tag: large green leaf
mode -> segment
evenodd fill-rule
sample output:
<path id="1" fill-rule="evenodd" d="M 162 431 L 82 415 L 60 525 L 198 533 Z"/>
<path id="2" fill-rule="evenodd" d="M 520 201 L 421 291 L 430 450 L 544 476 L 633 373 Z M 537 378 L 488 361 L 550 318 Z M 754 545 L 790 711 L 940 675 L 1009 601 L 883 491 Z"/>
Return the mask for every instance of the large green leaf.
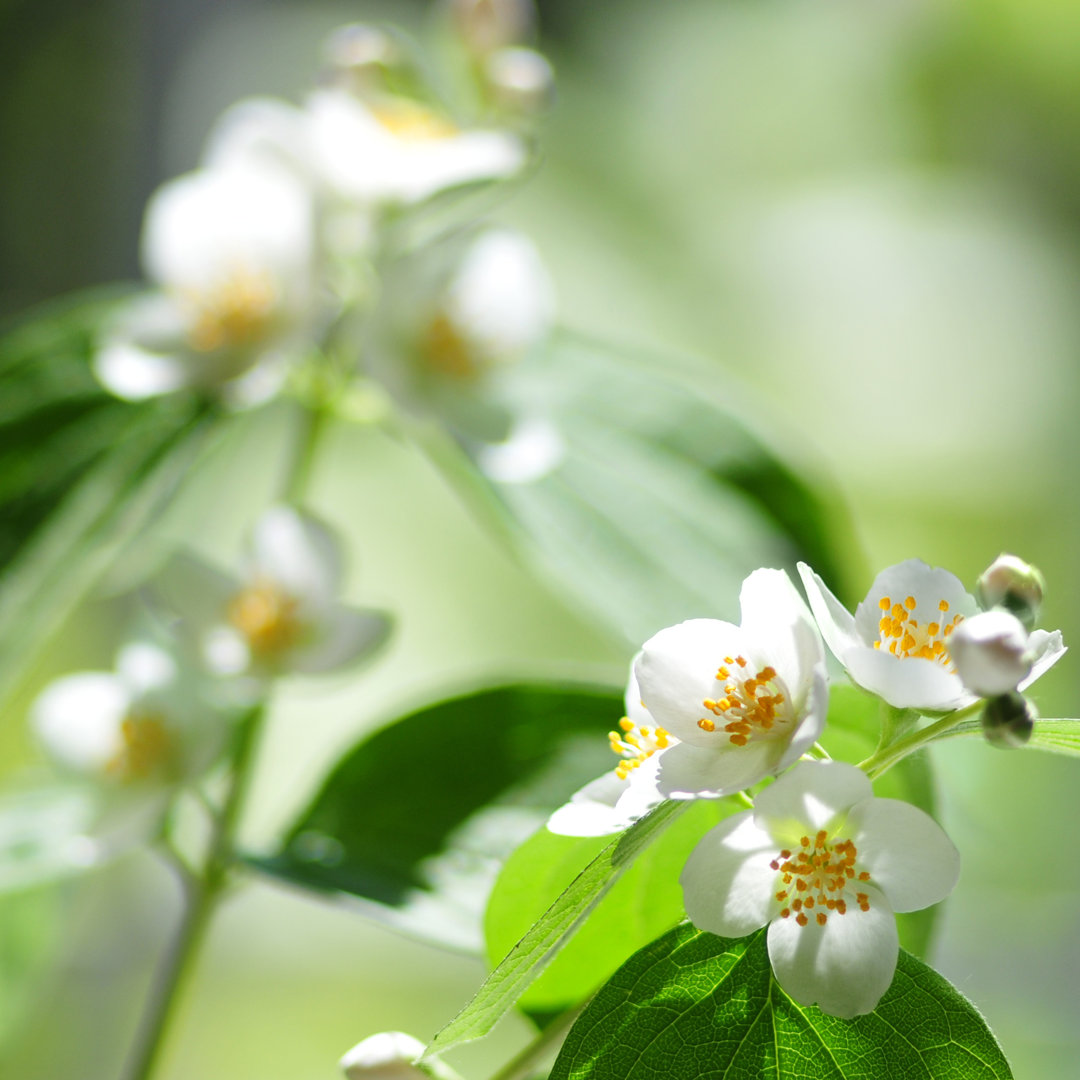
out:
<path id="1" fill-rule="evenodd" d="M 617 838 L 606 845 L 534 924 L 487 978 L 473 998 L 457 1016 L 438 1033 L 428 1048 L 428 1055 L 442 1053 L 462 1043 L 479 1038 L 491 1031 L 495 1024 L 520 998 L 522 994 L 577 931 L 614 882 L 689 804 L 667 800 Z"/>
<path id="2" fill-rule="evenodd" d="M 834 684 L 830 689 L 828 720 L 822 743 L 833 757 L 851 762 L 857 762 L 869 756 L 876 747 L 880 725 L 881 699 L 849 684 Z M 932 816 L 936 815 L 936 800 L 932 770 L 928 754 L 918 753 L 904 759 L 873 783 L 878 797 L 895 798 L 912 803 Z M 901 944 L 914 955 L 925 956 L 930 948 L 940 906 L 935 906 L 898 916 Z"/>
<path id="3" fill-rule="evenodd" d="M 773 1080 L 832 1080 L 1006 1080 L 1012 1075 L 1001 1051 L 978 1011 L 936 971 L 902 951 L 893 983 L 873 1013 L 845 1021 L 793 1002 L 772 979 L 764 930 L 743 939 L 724 939 L 686 925 L 676 928 L 636 954 L 596 995 L 569 1033 L 551 1074 L 551 1080 Z"/>
<path id="4" fill-rule="evenodd" d="M 279 853 L 253 862 L 265 871 L 305 887 L 348 894 L 373 903 L 372 911 L 403 929 L 459 948 L 482 949 L 481 920 L 488 893 L 503 860 L 579 787 L 612 765 L 605 733 L 624 710 L 620 695 L 590 687 L 512 685 L 478 692 L 423 708 L 367 737 L 341 760 L 284 838 Z"/>
<path id="5" fill-rule="evenodd" d="M 1080 719 L 1071 718 L 1037 719 L 1031 736 L 1025 747 L 1080 757 Z M 979 719 L 963 721 L 955 727 L 941 734 L 936 741 L 965 736 L 983 736 L 983 730 Z"/>
<path id="6" fill-rule="evenodd" d="M 561 335 L 555 337 L 522 395 L 534 410 L 538 401 L 553 415 L 565 445 L 565 455 L 554 470 L 526 482 L 491 481 L 491 487 L 516 526 L 523 546 L 557 585 L 636 646 L 661 627 L 693 616 L 734 616 L 740 583 L 749 572 L 761 566 L 791 566 L 803 558 L 842 589 L 847 569 L 836 557 L 837 507 L 824 501 L 754 434 L 746 419 L 754 410 L 730 385 L 718 385 L 707 395 L 673 379 L 671 363 Z"/>
<path id="7" fill-rule="evenodd" d="M 582 1002 L 639 948 L 685 918 L 679 877 L 684 863 L 702 836 L 722 819 L 745 808 L 739 800 L 701 800 L 691 805 L 616 881 L 578 931 L 521 997 L 518 1005 L 534 1016 L 561 1012 Z M 518 848 L 504 866 L 493 891 L 484 920 L 488 954 L 493 965 L 503 958 L 611 839 L 607 837 L 584 839 L 553 835 L 544 828 Z"/>

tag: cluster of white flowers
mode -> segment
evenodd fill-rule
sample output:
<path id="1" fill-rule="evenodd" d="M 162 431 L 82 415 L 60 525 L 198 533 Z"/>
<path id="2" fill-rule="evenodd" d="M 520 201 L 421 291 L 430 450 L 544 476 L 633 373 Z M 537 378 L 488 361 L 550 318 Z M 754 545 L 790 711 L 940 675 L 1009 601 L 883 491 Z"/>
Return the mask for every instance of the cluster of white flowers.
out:
<path id="1" fill-rule="evenodd" d="M 809 608 L 783 570 L 759 569 L 741 587 L 741 625 L 701 618 L 662 630 L 648 641 L 633 661 L 626 698 L 626 715 L 608 738 L 620 761 L 613 771 L 587 785 L 549 819 L 548 829 L 565 835 L 594 836 L 620 832 L 665 799 L 722 798 L 768 783 L 752 800 L 753 809 L 729 818 L 706 835 L 692 854 L 682 874 L 686 912 L 697 927 L 728 936 L 742 936 L 768 925 L 767 948 L 777 982 L 794 1000 L 846 1018 L 872 1011 L 892 981 L 899 951 L 894 912 L 913 911 L 944 899 L 959 878 L 959 855 L 940 827 L 923 811 L 900 801 L 875 798 L 868 775 L 853 765 L 830 761 L 816 746 L 827 720 L 828 682 L 822 638 L 853 681 L 894 709 L 938 717 L 985 703 L 983 724 L 990 738 L 1011 701 L 1065 653 L 1060 633 L 1032 629 L 1041 594 L 1037 573 L 1011 556 L 1002 556 L 979 582 L 983 610 L 954 575 L 913 559 L 882 571 L 852 616 L 808 566 L 799 564 Z"/>
<path id="2" fill-rule="evenodd" d="M 548 334 L 553 314 L 552 284 L 530 240 L 508 229 L 469 221 L 467 206 L 428 242 L 414 240 L 415 226 L 455 189 L 492 184 L 522 175 L 532 156 L 527 120 L 552 80 L 546 60 L 520 43 L 530 20 L 495 18 L 487 9 L 530 11 L 529 6 L 454 4 L 458 34 L 471 56 L 481 99 L 455 111 L 438 97 L 392 32 L 360 25 L 343 28 L 329 39 L 324 78 L 300 106 L 273 99 L 243 100 L 225 112 L 211 132 L 199 168 L 163 185 L 146 206 L 141 259 L 155 290 L 125 305 L 107 328 L 93 366 L 105 388 L 131 401 L 187 389 L 240 408 L 260 403 L 274 395 L 297 367 L 331 355 L 337 373 L 377 379 L 408 409 L 434 414 L 463 438 L 499 445 L 515 434 L 515 422 L 535 423 L 537 417 L 518 417 L 500 388 L 500 378 Z M 467 112 L 478 127 L 462 123 Z"/>

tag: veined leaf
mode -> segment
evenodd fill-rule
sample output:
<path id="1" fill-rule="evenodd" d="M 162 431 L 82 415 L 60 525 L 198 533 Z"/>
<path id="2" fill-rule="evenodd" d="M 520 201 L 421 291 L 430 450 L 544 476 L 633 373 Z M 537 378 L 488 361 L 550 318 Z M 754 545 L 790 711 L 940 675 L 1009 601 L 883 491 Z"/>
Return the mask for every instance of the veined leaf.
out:
<path id="1" fill-rule="evenodd" d="M 524 684 L 487 689 L 424 707 L 367 737 L 341 760 L 285 837 L 278 854 L 251 860 L 261 870 L 308 888 L 351 895 L 367 902 L 369 912 L 408 932 L 457 948 L 482 949 L 481 918 L 491 888 L 503 860 L 579 787 L 613 764 L 605 734 L 623 712 L 622 696 L 599 688 Z"/>
<path id="2" fill-rule="evenodd" d="M 685 924 L 640 951 L 602 988 L 571 1029 L 551 1074 L 551 1080 L 714 1080 L 878 1080 L 898 1076 L 910 1080 L 1009 1080 L 1013 1074 L 978 1010 L 938 973 L 902 950 L 893 984 L 872 1013 L 845 1021 L 793 1002 L 772 979 L 764 930 L 742 939 L 723 939 Z"/>
<path id="3" fill-rule="evenodd" d="M 1030 739 L 1024 748 L 1031 748 L 1069 755 L 1080 755 L 1080 719 L 1069 718 L 1036 719 Z M 982 725 L 978 719 L 963 721 L 955 727 L 939 735 L 934 741 L 966 736 L 983 736 Z"/>

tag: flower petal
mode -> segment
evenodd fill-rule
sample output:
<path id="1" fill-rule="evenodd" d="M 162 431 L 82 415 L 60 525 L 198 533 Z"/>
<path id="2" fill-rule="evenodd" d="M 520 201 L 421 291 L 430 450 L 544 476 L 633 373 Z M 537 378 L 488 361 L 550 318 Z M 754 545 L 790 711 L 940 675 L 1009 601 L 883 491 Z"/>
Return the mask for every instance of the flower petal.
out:
<path id="1" fill-rule="evenodd" d="M 687 915 L 697 928 L 728 937 L 741 937 L 765 925 L 777 912 L 779 905 L 774 896 L 779 873 L 769 865 L 777 857 L 777 845 L 769 835 L 755 824 L 751 812 L 747 811 L 725 820 L 705 835 L 690 855 L 680 877 Z"/>
<path id="2" fill-rule="evenodd" d="M 194 638 L 200 639 L 213 628 L 226 620 L 230 601 L 242 588 L 239 581 L 209 565 L 193 555 L 181 552 L 172 557 L 154 581 L 154 588 L 170 610 L 179 617 L 183 630 Z"/>
<path id="3" fill-rule="evenodd" d="M 677 799 L 700 798 L 716 798 L 748 788 L 772 772 L 778 761 L 780 746 L 775 740 L 754 740 L 744 747 L 737 747 L 725 741 L 719 746 L 707 748 L 684 742 L 668 747 L 660 756 L 657 786 L 663 797 Z"/>
<path id="4" fill-rule="evenodd" d="M 122 648 L 118 654 L 116 664 L 117 673 L 124 684 L 136 696 L 163 689 L 174 683 L 177 677 L 177 665 L 172 656 L 162 648 L 149 642 L 141 641 L 130 643 Z"/>
<path id="5" fill-rule="evenodd" d="M 895 918 L 884 896 L 868 884 L 864 890 L 870 898 L 869 911 L 863 911 L 850 907 L 844 915 L 830 914 L 824 926 L 813 919 L 801 927 L 794 918 L 774 919 L 769 927 L 767 939 L 769 955 L 775 976 L 782 989 L 800 1005 L 818 1005 L 826 1014 L 847 1018 L 871 1012 L 891 983 L 897 963 L 899 947 Z"/>
<path id="6" fill-rule="evenodd" d="M 1019 685 L 1017 689 L 1022 692 L 1060 659 L 1068 649 L 1063 643 L 1061 632 L 1056 630 L 1051 633 L 1037 628 L 1030 634 L 1029 645 L 1033 659 L 1031 672 Z"/>
<path id="7" fill-rule="evenodd" d="M 333 605 L 316 627 L 314 640 L 287 653 L 280 664 L 284 669 L 301 674 L 316 674 L 343 668 L 369 654 L 379 647 L 389 635 L 392 619 L 378 611 L 354 609 L 341 605 Z"/>
<path id="8" fill-rule="evenodd" d="M 635 667 L 642 653 L 638 652 L 632 660 L 629 672 L 627 686 L 624 696 L 625 715 L 636 725 L 655 727 L 657 723 L 642 702 L 640 689 L 637 678 Z"/>
<path id="9" fill-rule="evenodd" d="M 608 835 L 622 830 L 628 824 L 621 821 L 615 810 L 615 805 L 629 783 L 620 779 L 613 770 L 587 784 L 572 795 L 569 801 L 552 814 L 547 823 L 547 829 L 555 834 L 578 837 L 588 837 Z"/>
<path id="10" fill-rule="evenodd" d="M 278 505 L 270 508 L 261 515 L 254 528 L 251 543 L 250 573 L 254 577 L 268 579 L 306 607 L 320 608 L 333 602 L 340 588 L 343 571 L 339 544 L 329 529 L 310 515 L 286 505 Z"/>
<path id="11" fill-rule="evenodd" d="M 893 910 L 900 912 L 914 911 L 938 902 L 951 892 L 960 876 L 960 857 L 958 851 L 938 824 L 928 815 L 911 804 L 894 799 L 872 798 L 855 805 L 848 816 L 847 830 L 857 849 L 859 867 L 870 872 L 874 884 L 886 895 Z"/>
<path id="12" fill-rule="evenodd" d="M 824 660 L 824 647 L 810 612 L 784 570 L 759 569 L 748 576 L 743 582 L 740 594 L 741 617 L 740 628 L 777 670 L 794 694 L 800 694 L 813 668 Z"/>
<path id="13" fill-rule="evenodd" d="M 64 677 L 50 684 L 34 702 L 31 712 L 31 721 L 36 733 L 47 752 L 60 766 L 88 775 L 101 773 L 120 750 L 120 727 L 131 702 L 130 693 L 121 680 L 110 672 L 86 672 Z"/>
<path id="14" fill-rule="evenodd" d="M 810 606 L 821 633 L 833 654 L 843 663 L 847 654 L 853 646 L 861 644 L 856 631 L 854 618 L 829 589 L 821 578 L 807 564 L 799 562 L 798 568 Z"/>
<path id="15" fill-rule="evenodd" d="M 833 820 L 844 814 L 854 805 L 872 796 L 872 785 L 864 773 L 853 765 L 841 762 L 806 762 L 794 767 L 757 795 L 753 814 L 761 828 L 767 829 L 778 842 L 788 843 L 808 830 L 827 828 Z"/>
<path id="16" fill-rule="evenodd" d="M 715 735 L 698 728 L 698 720 L 705 716 L 704 699 L 718 696 L 717 670 L 726 655 L 738 655 L 746 644 L 740 630 L 730 623 L 709 619 L 694 619 L 663 629 L 646 642 L 635 665 L 643 703 L 656 721 L 678 739 L 708 748 L 715 744 Z"/>
<path id="17" fill-rule="evenodd" d="M 179 356 L 153 352 L 132 341 L 117 337 L 107 341 L 93 360 L 94 375 L 109 392 L 124 400 L 137 401 L 173 392 L 189 384 L 189 373 Z"/>
<path id="18" fill-rule="evenodd" d="M 823 660 L 812 670 L 808 692 L 802 705 L 803 719 L 795 731 L 786 749 L 777 763 L 775 771 L 780 772 L 792 765 L 820 738 L 826 723 L 828 707 L 829 684 L 827 670 Z"/>
<path id="19" fill-rule="evenodd" d="M 917 657 L 899 658 L 885 651 L 868 647 L 851 649 L 844 659 L 845 666 L 853 680 L 865 689 L 878 695 L 894 707 L 920 709 L 944 712 L 963 707 L 975 701 L 977 697 L 965 689 L 960 678 L 937 662 Z"/>

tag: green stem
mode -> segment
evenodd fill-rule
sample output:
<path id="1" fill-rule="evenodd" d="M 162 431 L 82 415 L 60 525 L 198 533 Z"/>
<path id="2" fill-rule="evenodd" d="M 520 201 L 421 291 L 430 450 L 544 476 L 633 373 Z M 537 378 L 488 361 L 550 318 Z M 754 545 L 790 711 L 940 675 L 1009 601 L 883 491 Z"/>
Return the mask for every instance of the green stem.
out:
<path id="1" fill-rule="evenodd" d="M 537 1071 L 546 1055 L 554 1048 L 561 1043 L 572 1026 L 587 1005 L 587 1001 L 562 1013 L 552 1021 L 537 1035 L 535 1039 L 491 1077 L 491 1080 L 526 1080 Z"/>
<path id="2" fill-rule="evenodd" d="M 173 1010 L 192 971 L 217 901 L 227 882 L 232 853 L 233 835 L 249 782 L 250 766 L 264 709 L 261 703 L 248 712 L 240 722 L 230 767 L 229 783 L 221 810 L 215 821 L 201 875 L 193 877 L 181 875 L 184 891 L 184 911 L 179 928 L 156 980 L 149 1005 L 142 1019 L 138 1036 L 125 1076 L 130 1080 L 148 1080 L 162 1051 Z"/>
<path id="3" fill-rule="evenodd" d="M 857 765 L 872 779 L 876 779 L 901 760 L 930 742 L 941 737 L 957 726 L 973 711 L 982 705 L 980 701 L 967 708 L 951 712 L 928 726 L 879 746 L 872 755 Z"/>
<path id="4" fill-rule="evenodd" d="M 283 496 L 286 501 L 296 504 L 300 502 L 309 483 L 319 441 L 325 427 L 328 414 L 326 408 L 321 405 L 302 405 L 296 447 L 284 485 Z"/>

